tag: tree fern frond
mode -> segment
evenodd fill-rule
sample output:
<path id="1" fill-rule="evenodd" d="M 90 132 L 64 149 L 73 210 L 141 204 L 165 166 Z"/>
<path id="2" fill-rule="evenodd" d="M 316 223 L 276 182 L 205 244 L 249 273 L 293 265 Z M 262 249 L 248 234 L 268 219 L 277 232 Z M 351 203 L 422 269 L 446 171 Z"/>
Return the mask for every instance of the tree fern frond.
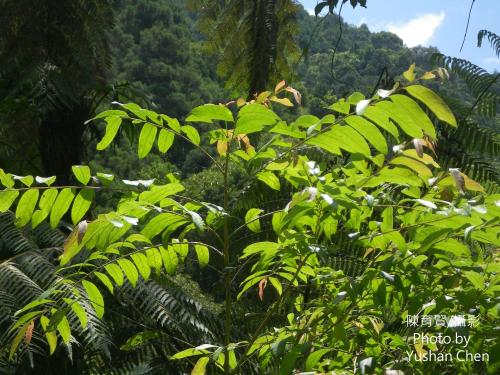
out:
<path id="1" fill-rule="evenodd" d="M 447 56 L 442 54 L 434 54 L 432 58 L 433 62 L 444 66 L 463 80 L 471 91 L 472 94 L 479 100 L 476 108 L 480 111 L 484 107 L 488 109 L 483 112 L 479 112 L 480 115 L 484 115 L 492 117 L 496 116 L 496 107 L 500 102 L 500 85 L 497 81 L 497 76 L 489 73 L 484 69 L 466 60 Z"/>
<path id="2" fill-rule="evenodd" d="M 477 44 L 480 48 L 484 39 L 488 39 L 489 43 L 490 43 L 492 48 L 494 49 L 497 56 L 498 57 L 500 57 L 500 36 L 488 30 L 479 30 L 478 36 L 478 40 Z"/>

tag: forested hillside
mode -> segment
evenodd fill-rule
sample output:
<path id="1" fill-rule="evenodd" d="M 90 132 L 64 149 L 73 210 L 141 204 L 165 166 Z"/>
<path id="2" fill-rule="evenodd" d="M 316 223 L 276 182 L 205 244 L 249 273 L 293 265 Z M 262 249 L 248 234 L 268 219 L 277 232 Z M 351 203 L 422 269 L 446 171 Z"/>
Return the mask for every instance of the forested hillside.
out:
<path id="1" fill-rule="evenodd" d="M 221 101 L 228 96 L 239 97 L 245 93 L 224 91 L 224 83 L 216 77 L 217 56 L 205 56 L 201 42 L 203 38 L 196 26 L 196 14 L 189 13 L 184 0 L 122 1 L 117 15 L 117 25 L 113 33 L 113 51 L 115 64 L 112 78 L 117 81 L 127 81 L 137 85 L 158 109 L 173 116 L 185 116 L 193 105 Z M 434 48 L 406 48 L 400 38 L 388 32 L 371 33 L 365 25 L 358 27 L 343 23 L 341 36 L 337 15 L 331 15 L 317 28 L 317 18 L 310 15 L 299 5 L 297 28 L 297 42 L 304 53 L 294 56 L 295 74 L 283 78 L 302 90 L 305 107 L 315 114 L 323 114 L 335 98 L 339 98 L 355 90 L 368 94 L 372 92 L 383 70 L 388 70 L 382 77 L 385 81 L 382 86 L 389 87 L 396 77 L 414 62 L 422 71 L 431 68 L 430 55 L 438 51 Z M 332 52 L 339 39 L 338 47 L 332 67 Z"/>
<path id="2" fill-rule="evenodd" d="M 217 55 L 207 55 L 202 43 L 204 38 L 198 30 L 196 13 L 190 12 L 185 1 L 173 0 L 144 0 L 130 1 L 122 0 L 118 9 L 116 26 L 112 33 L 112 48 L 114 61 L 111 82 L 129 83 L 135 95 L 131 100 L 140 101 L 163 113 L 176 117 L 184 118 L 193 106 L 209 102 L 218 103 L 230 98 L 245 96 L 245 92 L 231 91 L 217 75 Z M 404 46 L 402 40 L 395 35 L 387 32 L 371 33 L 365 25 L 358 27 L 342 22 L 342 35 L 340 31 L 338 15 L 330 15 L 316 28 L 318 19 L 307 13 L 300 4 L 297 16 L 297 41 L 300 49 L 292 59 L 294 68 L 292 73 L 282 77 L 302 93 L 303 103 L 295 112 L 323 116 L 331 111 L 328 107 L 335 101 L 357 90 L 369 96 L 377 88 L 392 88 L 396 78 L 414 62 L 421 72 L 432 68 L 431 57 L 438 49 L 419 47 L 410 49 Z M 170 156 L 170 160 L 182 171 L 189 174 L 200 170 L 207 164 L 207 160 L 197 152 L 179 146 Z M 130 166 L 119 166 L 121 174 L 134 176 L 138 170 L 131 159 Z M 455 91 L 457 83 L 447 81 L 448 91 Z M 441 84 L 435 84 L 434 89 L 440 89 Z M 122 164 L 128 159 L 121 157 Z M 465 99 L 468 95 L 461 90 Z M 334 57 L 333 52 L 338 43 Z"/>

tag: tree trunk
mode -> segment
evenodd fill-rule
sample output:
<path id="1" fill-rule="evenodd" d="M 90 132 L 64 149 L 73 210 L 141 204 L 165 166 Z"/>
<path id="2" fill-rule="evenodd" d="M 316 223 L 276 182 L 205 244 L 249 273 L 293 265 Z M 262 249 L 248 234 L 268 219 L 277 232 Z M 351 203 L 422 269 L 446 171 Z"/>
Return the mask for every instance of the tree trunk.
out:
<path id="1" fill-rule="evenodd" d="M 67 109 L 56 108 L 47 113 L 40 126 L 39 133 L 39 149 L 42 161 L 44 172 L 47 176 L 56 176 L 59 183 L 68 183 L 71 172 L 71 166 L 82 162 L 83 150 L 83 145 L 82 138 L 84 130 L 84 121 L 88 119 L 89 111 L 85 105 L 75 105 L 74 107 Z"/>
<path id="2" fill-rule="evenodd" d="M 277 18 L 275 13 L 276 9 L 276 0 L 256 0 L 253 7 L 254 19 L 253 23 L 254 37 L 254 46 L 251 58 L 249 62 L 250 81 L 249 98 L 251 98 L 256 94 L 265 91 L 268 87 L 271 72 L 275 63 L 276 57 L 276 47 L 278 31 L 278 27 Z"/>

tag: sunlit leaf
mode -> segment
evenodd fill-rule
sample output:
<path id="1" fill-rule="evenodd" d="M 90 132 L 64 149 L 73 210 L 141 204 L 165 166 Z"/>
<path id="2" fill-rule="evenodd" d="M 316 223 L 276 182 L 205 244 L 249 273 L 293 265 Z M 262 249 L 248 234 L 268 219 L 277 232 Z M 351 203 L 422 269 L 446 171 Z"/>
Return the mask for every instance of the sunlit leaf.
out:
<path id="1" fill-rule="evenodd" d="M 105 130 L 105 134 L 101 140 L 96 146 L 97 150 L 104 150 L 109 146 L 116 136 L 120 127 L 123 118 L 116 116 L 111 117 L 106 117 L 105 121 L 107 124 Z"/>
<path id="2" fill-rule="evenodd" d="M 145 123 L 140 133 L 138 145 L 138 157 L 142 159 L 143 158 L 148 155 L 151 150 L 156 139 L 157 131 L 157 127 L 154 125 L 149 123 Z"/>
<path id="3" fill-rule="evenodd" d="M 83 279 L 82 284 L 93 307 L 98 317 L 102 319 L 104 312 L 104 301 L 102 295 L 97 287 L 91 282 Z"/>
<path id="4" fill-rule="evenodd" d="M 72 168 L 73 173 L 77 180 L 84 185 L 87 185 L 91 178 L 90 168 L 88 166 L 84 165 L 73 165 Z"/>
<path id="5" fill-rule="evenodd" d="M 419 85 L 414 85 L 406 87 L 407 92 L 412 96 L 419 100 L 431 110 L 435 114 L 438 119 L 447 123 L 452 126 L 456 127 L 457 123 L 455 117 L 450 109 L 446 103 L 433 91 L 423 86 Z"/>
<path id="6" fill-rule="evenodd" d="M 39 198 L 39 189 L 34 189 L 32 190 L 27 190 L 21 197 L 18 203 L 15 215 L 16 217 L 15 224 L 21 227 L 26 225 L 30 221 Z"/>

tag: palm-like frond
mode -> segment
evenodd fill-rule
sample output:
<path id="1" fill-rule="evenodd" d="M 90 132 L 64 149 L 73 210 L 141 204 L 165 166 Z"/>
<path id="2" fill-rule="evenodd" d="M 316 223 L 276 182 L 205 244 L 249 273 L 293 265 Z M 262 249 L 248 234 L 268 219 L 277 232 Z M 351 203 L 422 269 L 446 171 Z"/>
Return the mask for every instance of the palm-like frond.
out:
<path id="1" fill-rule="evenodd" d="M 199 24 L 201 30 L 207 37 L 208 50 L 221 56 L 218 69 L 221 76 L 229 83 L 236 86 L 232 88 L 248 90 L 251 95 L 267 90 L 270 82 L 277 82 L 290 74 L 290 59 L 294 58 L 297 48 L 294 37 L 297 30 L 296 17 L 298 9 L 296 3 L 291 0 L 283 0 L 275 1 L 261 0 L 250 2 L 240 0 L 227 2 L 223 2 L 199 0 L 190 0 L 190 6 L 201 13 Z M 233 48 L 236 44 L 240 48 Z"/>
<path id="2" fill-rule="evenodd" d="M 447 68 L 465 83 L 473 97 L 473 102 L 467 107 L 451 98 L 448 98 L 453 109 L 458 114 L 459 124 L 457 129 L 440 127 L 441 139 L 439 147 L 440 162 L 445 168 L 460 166 L 465 173 L 482 182 L 491 191 L 497 191 L 499 187 L 500 175 L 500 164 L 499 160 L 500 148 L 500 120 L 498 116 L 498 106 L 500 102 L 500 74 L 491 74 L 484 69 L 466 60 L 451 57 L 436 53 L 433 57 L 434 62 Z M 497 48 L 499 40 L 495 34 L 482 30 L 478 37 L 480 41 L 487 37 L 494 48 Z"/>
<path id="3" fill-rule="evenodd" d="M 203 303 L 190 296 L 179 282 L 167 276 L 161 276 L 155 281 L 142 282 L 134 288 L 126 282 L 122 287 L 116 289 L 115 295 L 106 295 L 107 314 L 104 320 L 99 318 L 81 286 L 77 296 L 72 286 L 59 283 L 61 276 L 57 272 L 57 258 L 61 253 L 65 237 L 61 231 L 51 229 L 45 224 L 33 230 L 17 228 L 14 224 L 14 213 L 8 212 L 0 215 L 0 332 L 0 373 L 8 374 L 18 370 L 24 373 L 51 371 L 67 371 L 72 367 L 75 372 L 85 374 L 103 374 L 164 373 L 165 369 L 175 370 L 178 363 L 159 359 L 166 358 L 182 348 L 188 343 L 217 342 L 222 330 L 217 316 L 206 308 Z M 23 344 L 13 361 L 9 361 L 9 348 L 17 330 L 9 330 L 17 319 L 14 313 L 56 285 L 60 291 L 56 303 L 68 310 L 67 316 L 73 336 L 67 345 L 60 344 L 55 353 L 57 360 L 48 358 L 48 349 L 40 327 L 35 327 L 30 345 Z M 144 326 L 160 335 L 158 339 L 146 342 L 131 351 L 122 351 L 118 349 L 136 330 L 144 330 Z M 87 325 L 82 329 L 78 316 L 70 309 L 69 300 L 77 301 L 86 313 Z"/>
<path id="4" fill-rule="evenodd" d="M 478 114 L 490 117 L 496 116 L 496 111 L 497 107 L 500 102 L 500 81 L 498 81 L 498 74 L 491 74 L 484 69 L 466 60 L 447 56 L 440 54 L 434 54 L 432 58 L 434 63 L 447 67 L 453 73 L 465 82 L 471 93 L 478 101 L 474 109 L 476 109 Z"/>
<path id="5" fill-rule="evenodd" d="M 492 48 L 494 49 L 497 56 L 498 57 L 500 57 L 500 36 L 488 30 L 479 30 L 478 37 L 478 47 L 481 47 L 484 39 L 488 39 L 489 43 L 490 43 Z"/>

